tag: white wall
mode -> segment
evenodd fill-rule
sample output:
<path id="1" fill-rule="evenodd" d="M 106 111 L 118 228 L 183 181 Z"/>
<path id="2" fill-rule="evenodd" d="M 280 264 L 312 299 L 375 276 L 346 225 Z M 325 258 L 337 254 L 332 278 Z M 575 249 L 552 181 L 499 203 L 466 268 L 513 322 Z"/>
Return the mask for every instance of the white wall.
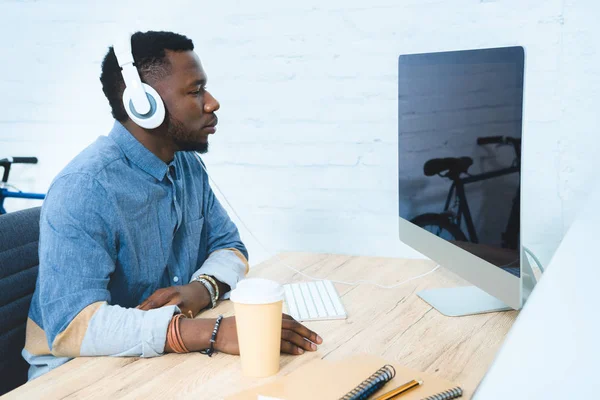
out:
<path id="1" fill-rule="evenodd" d="M 209 88 L 221 102 L 219 130 L 205 159 L 211 173 L 250 228 L 272 251 L 297 250 L 388 256 L 416 256 L 397 241 L 397 57 L 401 53 L 514 45 L 526 46 L 526 79 L 524 134 L 524 242 L 547 263 L 574 216 L 600 166 L 598 136 L 600 95 L 599 4 L 593 0 L 376 0 L 366 1 L 346 0 L 287 2 L 271 0 L 203 2 L 195 1 L 94 2 L 49 0 L 43 1 L 0 1 L 0 35 L 3 39 L 0 72 L 0 156 L 39 156 L 40 165 L 15 169 L 12 181 L 23 189 L 45 191 L 54 175 L 82 148 L 110 129 L 111 117 L 98 80 L 101 59 L 118 32 L 133 29 L 173 30 L 192 37 L 209 76 Z M 253 264 L 268 257 L 242 227 Z M 13 209 L 30 204 L 13 203 Z"/>

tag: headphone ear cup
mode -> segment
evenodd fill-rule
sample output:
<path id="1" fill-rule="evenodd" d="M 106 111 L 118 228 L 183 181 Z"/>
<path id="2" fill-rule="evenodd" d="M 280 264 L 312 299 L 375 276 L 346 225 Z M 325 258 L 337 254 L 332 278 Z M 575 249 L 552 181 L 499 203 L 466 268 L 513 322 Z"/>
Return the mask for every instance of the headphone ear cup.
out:
<path id="1" fill-rule="evenodd" d="M 164 104 L 159 94 L 150 86 L 145 83 L 142 83 L 143 89 L 150 104 L 150 111 L 144 115 L 140 114 L 136 111 L 131 98 L 131 92 L 129 88 L 125 88 L 123 95 L 123 104 L 126 112 L 131 120 L 141 127 L 147 129 L 154 129 L 160 126 L 164 120 L 165 116 L 165 109 Z"/>

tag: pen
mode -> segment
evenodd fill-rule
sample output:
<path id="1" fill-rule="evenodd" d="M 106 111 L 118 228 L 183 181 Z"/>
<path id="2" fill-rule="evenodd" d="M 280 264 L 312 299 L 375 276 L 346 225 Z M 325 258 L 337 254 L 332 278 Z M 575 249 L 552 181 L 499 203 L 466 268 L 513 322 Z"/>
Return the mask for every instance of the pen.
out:
<path id="1" fill-rule="evenodd" d="M 417 386 L 421 385 L 424 382 L 420 380 L 412 380 L 402 385 L 397 388 L 390 391 L 376 398 L 375 400 L 388 400 L 394 398 L 399 395 L 404 393 Z"/>

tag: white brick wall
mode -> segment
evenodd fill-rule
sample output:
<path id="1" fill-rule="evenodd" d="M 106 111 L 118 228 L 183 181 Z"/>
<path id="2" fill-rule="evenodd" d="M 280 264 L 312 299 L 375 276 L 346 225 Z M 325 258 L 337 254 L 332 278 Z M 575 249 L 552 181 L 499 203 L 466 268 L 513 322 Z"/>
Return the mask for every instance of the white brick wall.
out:
<path id="1" fill-rule="evenodd" d="M 0 157 L 12 155 L 36 155 L 41 164 L 14 169 L 13 182 L 23 189 L 43 191 L 68 160 L 111 127 L 111 117 L 98 80 L 101 57 L 118 32 L 133 29 L 164 29 L 183 33 L 192 38 L 209 76 L 209 88 L 221 100 L 220 128 L 205 159 L 213 176 L 255 234 L 274 251 L 295 250 L 390 256 L 416 256 L 397 240 L 397 58 L 400 53 L 516 45 L 526 46 L 524 205 L 524 242 L 547 262 L 573 218 L 600 166 L 598 135 L 600 94 L 598 4 L 595 0 L 372 0 L 368 2 L 353 0 L 279 2 L 272 0 L 204 2 L 193 1 L 93 2 L 49 0 L 43 1 L 0 1 L 0 34 L 3 39 L 0 73 Z M 249 247 L 253 264 L 268 256 L 242 228 L 242 235 Z M 32 204 L 12 202 L 12 210 Z"/>

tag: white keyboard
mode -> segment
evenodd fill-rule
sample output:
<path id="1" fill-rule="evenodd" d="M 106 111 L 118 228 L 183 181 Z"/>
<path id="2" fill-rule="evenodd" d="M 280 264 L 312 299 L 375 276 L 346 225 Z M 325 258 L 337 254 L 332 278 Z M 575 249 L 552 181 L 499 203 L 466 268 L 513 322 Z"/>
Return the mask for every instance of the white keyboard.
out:
<path id="1" fill-rule="evenodd" d="M 289 314 L 297 321 L 310 321 L 323 320 L 346 319 L 347 315 L 340 298 L 332 282 L 327 280 L 312 282 L 303 282 L 284 285 L 285 295 L 285 299 Z"/>

